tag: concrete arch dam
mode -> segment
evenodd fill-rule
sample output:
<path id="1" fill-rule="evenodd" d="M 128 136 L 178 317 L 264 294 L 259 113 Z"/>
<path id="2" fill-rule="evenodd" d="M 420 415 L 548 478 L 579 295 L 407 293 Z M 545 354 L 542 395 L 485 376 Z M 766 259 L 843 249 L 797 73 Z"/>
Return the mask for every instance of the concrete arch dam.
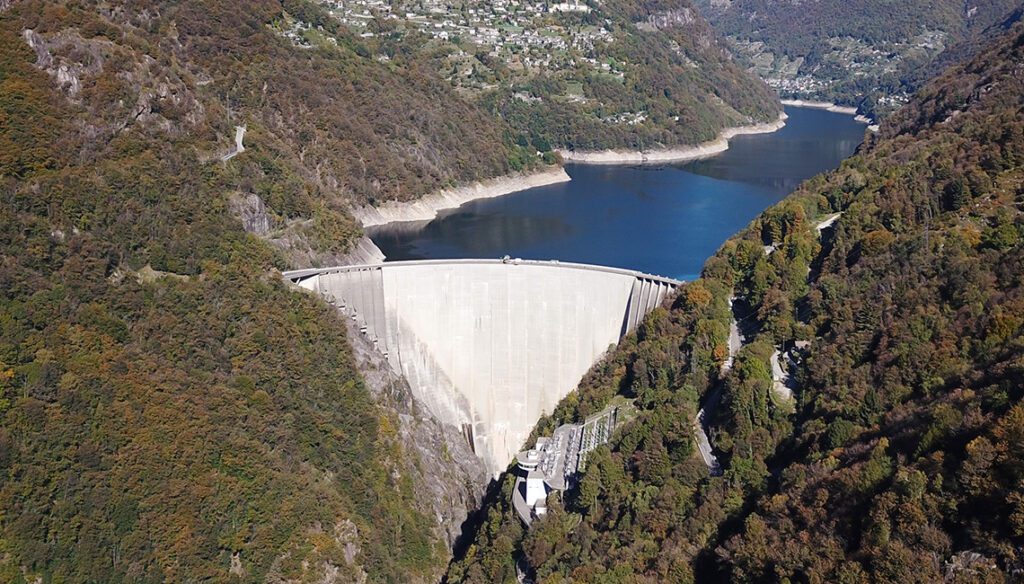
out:
<path id="1" fill-rule="evenodd" d="M 441 421 L 459 426 L 492 473 L 502 471 L 521 447 L 542 413 L 551 413 L 558 402 L 577 386 L 585 372 L 613 345 L 679 285 L 679 281 L 627 270 L 571 263 L 513 260 L 427 260 L 292 271 L 283 275 L 301 287 L 318 292 L 353 319 L 387 359 L 391 367 L 408 380 L 416 397 Z"/>

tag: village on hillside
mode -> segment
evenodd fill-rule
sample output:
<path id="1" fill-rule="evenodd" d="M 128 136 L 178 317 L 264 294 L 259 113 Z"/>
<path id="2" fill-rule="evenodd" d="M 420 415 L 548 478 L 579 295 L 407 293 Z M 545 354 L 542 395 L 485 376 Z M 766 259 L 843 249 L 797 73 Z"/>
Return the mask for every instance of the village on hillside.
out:
<path id="1" fill-rule="evenodd" d="M 567 0 L 563 2 L 543 2 L 532 0 L 497 0 L 493 2 L 437 0 L 403 1 L 369 0 L 322 0 L 322 4 L 332 16 L 362 38 L 384 40 L 420 35 L 428 39 L 437 55 L 442 75 L 460 90 L 475 91 L 493 89 L 499 85 L 490 65 L 498 64 L 520 78 L 543 72 L 562 71 L 585 67 L 622 79 L 624 63 L 598 58 L 594 45 L 611 42 L 613 37 L 609 22 L 592 11 L 591 6 L 581 0 Z M 305 42 L 310 25 L 295 21 L 287 34 L 298 44 Z M 569 91 L 569 98 L 582 99 L 582 91 Z M 524 94 L 516 96 L 527 101 L 531 96 Z"/>

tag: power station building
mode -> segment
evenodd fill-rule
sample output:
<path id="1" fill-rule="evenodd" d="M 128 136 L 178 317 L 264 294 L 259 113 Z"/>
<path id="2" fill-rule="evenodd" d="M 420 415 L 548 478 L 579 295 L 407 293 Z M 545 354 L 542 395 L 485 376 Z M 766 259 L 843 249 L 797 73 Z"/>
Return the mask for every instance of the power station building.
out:
<path id="1" fill-rule="evenodd" d="M 547 496 L 554 491 L 562 492 L 573 487 L 578 473 L 583 470 L 587 454 L 598 446 L 607 442 L 613 432 L 619 410 L 614 406 L 586 419 L 582 424 L 566 424 L 557 428 L 550 437 L 539 437 L 533 449 L 520 452 L 516 455 L 518 473 L 512 497 L 513 506 L 525 525 L 529 526 L 535 518 L 547 514 Z"/>

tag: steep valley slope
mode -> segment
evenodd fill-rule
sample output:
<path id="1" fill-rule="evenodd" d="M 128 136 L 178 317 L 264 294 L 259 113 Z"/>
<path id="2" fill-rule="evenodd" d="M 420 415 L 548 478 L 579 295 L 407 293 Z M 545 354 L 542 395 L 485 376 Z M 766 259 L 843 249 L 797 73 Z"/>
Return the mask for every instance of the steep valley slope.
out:
<path id="1" fill-rule="evenodd" d="M 369 56 L 393 64 L 411 63 L 434 72 L 469 100 L 499 114 L 510 125 L 517 143 L 545 153 L 555 149 L 581 150 L 666 148 L 714 140 L 724 128 L 776 121 L 780 110 L 772 91 L 734 62 L 726 46 L 688 0 L 610 0 L 603 2 L 550 3 L 539 0 L 505 1 L 451 0 L 375 2 L 371 0 L 320 0 L 320 4 L 346 26 L 359 33 L 359 49 Z M 309 23 L 294 23 L 308 34 Z"/>
<path id="2" fill-rule="evenodd" d="M 482 486 L 471 470 L 449 481 L 450 491 L 428 500 L 415 496 L 433 490 L 425 477 L 424 444 L 456 460 L 467 449 L 425 418 L 400 390 L 361 377 L 341 317 L 318 300 L 289 290 L 276 271 L 290 264 L 282 250 L 247 232 L 232 208 L 240 195 L 256 195 L 274 209 L 267 238 L 292 237 L 323 256 L 344 251 L 359 230 L 340 201 L 367 196 L 377 188 L 346 165 L 360 165 L 358 157 L 332 156 L 333 165 L 315 165 L 312 150 L 323 145 L 318 123 L 366 145 L 385 143 L 380 127 L 336 128 L 325 122 L 288 120 L 313 106 L 351 116 L 380 105 L 307 93 L 305 102 L 281 94 L 349 84 L 341 62 L 313 64 L 261 34 L 268 4 L 248 3 L 252 14 L 227 3 L 107 4 L 17 2 L 0 4 L 0 392 L 0 582 L 308 581 L 434 582 L 446 564 L 450 539 Z M 429 83 L 392 80 L 404 109 L 416 104 L 423 117 L 460 111 L 466 122 L 492 128 L 491 118 L 464 104 L 430 109 Z M 504 170 L 503 147 L 495 134 L 480 133 L 474 152 L 444 148 L 447 174 L 460 165 Z M 410 159 L 382 150 L 373 162 L 412 173 L 388 188 L 424 192 L 447 177 L 416 171 Z M 222 164 L 236 124 L 247 126 L 245 152 Z M 274 84 L 268 77 L 290 70 L 311 85 Z M 368 71 L 362 82 L 386 81 L 391 72 Z M 314 64 L 325 75 L 313 86 Z"/>

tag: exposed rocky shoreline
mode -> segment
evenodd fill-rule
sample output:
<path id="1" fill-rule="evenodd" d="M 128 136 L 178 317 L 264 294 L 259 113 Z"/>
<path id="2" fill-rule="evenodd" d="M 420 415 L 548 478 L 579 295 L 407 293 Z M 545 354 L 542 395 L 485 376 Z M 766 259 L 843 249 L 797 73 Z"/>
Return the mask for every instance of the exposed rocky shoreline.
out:
<path id="1" fill-rule="evenodd" d="M 831 112 L 857 116 L 857 107 L 842 106 L 829 102 L 810 101 L 798 99 L 796 100 L 782 100 L 781 103 L 785 106 L 810 108 L 815 109 L 822 109 Z"/>
<path id="2" fill-rule="evenodd" d="M 434 219 L 441 210 L 456 208 L 472 200 L 491 198 L 527 189 L 569 181 L 570 177 L 561 166 L 530 174 L 523 174 L 490 179 L 463 186 L 446 189 L 430 194 L 418 200 L 406 202 L 389 201 L 378 207 L 366 206 L 354 208 L 353 214 L 363 227 L 372 227 L 394 222 L 427 221 Z"/>
<path id="3" fill-rule="evenodd" d="M 385 256 L 383 252 L 379 249 L 369 237 L 363 235 L 358 241 L 354 248 L 339 259 L 338 265 L 365 265 L 383 263 Z"/>
<path id="4" fill-rule="evenodd" d="M 684 162 L 713 156 L 727 150 L 729 146 L 729 140 L 736 136 L 743 135 L 771 133 L 777 131 L 785 126 L 786 114 L 780 113 L 779 118 L 773 122 L 724 129 L 715 140 L 696 145 L 644 151 L 614 150 L 592 151 L 578 151 L 558 150 L 564 161 L 587 164 L 636 164 Z"/>
<path id="5" fill-rule="evenodd" d="M 876 132 L 879 130 L 879 126 L 873 118 L 858 113 L 858 109 L 854 107 L 842 106 L 829 102 L 808 101 L 807 100 L 782 100 L 781 103 L 786 106 L 816 109 L 822 109 L 834 113 L 844 114 L 853 116 L 855 121 L 867 125 L 869 131 Z"/>
<path id="6" fill-rule="evenodd" d="M 435 192 L 415 201 L 390 201 L 378 206 L 359 206 L 351 212 L 365 229 L 393 223 L 420 223 L 432 221 L 443 210 L 456 208 L 470 201 L 496 197 L 532 188 L 571 181 L 570 177 L 561 166 L 532 173 L 493 178 Z M 717 139 L 694 146 L 645 151 L 608 150 L 600 151 L 558 151 L 566 162 L 590 164 L 635 164 L 681 162 L 713 156 L 729 149 L 729 140 L 736 136 L 776 132 L 785 126 L 786 114 L 781 112 L 777 121 L 724 129 Z M 346 255 L 344 264 L 369 264 L 382 262 L 385 256 L 368 237 L 364 236 L 350 254 Z"/>

